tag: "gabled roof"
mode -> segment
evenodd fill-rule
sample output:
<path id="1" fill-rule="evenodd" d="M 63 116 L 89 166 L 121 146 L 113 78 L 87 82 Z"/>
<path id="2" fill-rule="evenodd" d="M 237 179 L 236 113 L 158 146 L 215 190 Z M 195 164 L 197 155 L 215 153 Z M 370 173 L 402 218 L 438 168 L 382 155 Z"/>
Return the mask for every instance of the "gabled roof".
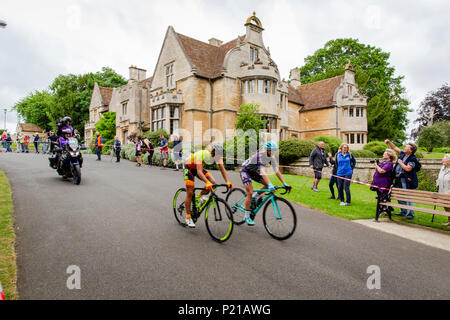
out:
<path id="1" fill-rule="evenodd" d="M 46 131 L 39 126 L 35 124 L 25 123 L 19 123 L 18 125 L 21 130 L 21 132 L 43 132 Z"/>
<path id="2" fill-rule="evenodd" d="M 99 86 L 99 88 L 102 100 L 102 104 L 105 106 L 109 106 L 111 100 L 113 89 L 114 88 L 102 87 Z"/>
<path id="3" fill-rule="evenodd" d="M 150 84 L 151 85 L 153 78 L 154 77 L 150 77 L 146 79 L 145 79 L 141 81 L 140 80 L 140 85 L 144 86 L 143 87 L 147 86 L 147 84 Z"/>
<path id="4" fill-rule="evenodd" d="M 305 106 L 302 111 L 306 111 L 311 110 L 324 108 L 333 106 L 334 104 L 333 100 L 335 91 L 340 85 L 345 75 L 341 75 L 336 77 L 326 79 L 303 85 L 301 85 L 298 89 L 300 92 L 304 102 Z"/>
<path id="5" fill-rule="evenodd" d="M 226 53 L 237 46 L 239 40 L 242 41 L 246 36 L 241 36 L 233 40 L 218 47 L 192 38 L 178 33 L 176 34 L 188 57 L 197 70 L 197 75 L 200 76 L 213 79 L 214 78 L 220 77 Z"/>
<path id="6" fill-rule="evenodd" d="M 288 85 L 288 101 L 293 102 L 302 106 L 304 105 L 304 102 L 302 96 L 300 92 L 290 85 Z"/>

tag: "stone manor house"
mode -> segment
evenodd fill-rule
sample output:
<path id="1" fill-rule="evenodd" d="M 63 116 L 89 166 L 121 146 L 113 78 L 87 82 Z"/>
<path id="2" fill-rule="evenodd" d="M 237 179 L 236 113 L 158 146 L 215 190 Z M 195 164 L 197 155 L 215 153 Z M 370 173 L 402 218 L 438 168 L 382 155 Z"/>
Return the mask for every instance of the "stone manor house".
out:
<path id="1" fill-rule="evenodd" d="M 192 137 L 207 143 L 210 139 L 223 140 L 227 130 L 233 129 L 240 106 L 244 104 L 255 103 L 259 105 L 259 112 L 267 122 L 267 130 L 276 129 L 280 139 L 294 138 L 309 139 L 319 135 L 337 136 L 343 141 L 349 144 L 351 149 L 361 149 L 367 142 L 366 98 L 359 93 L 355 80 L 355 74 L 350 62 L 346 67 L 343 75 L 304 85 L 300 81 L 300 71 L 296 68 L 291 70 L 290 81 L 281 80 L 278 68 L 263 40 L 263 27 L 260 20 L 254 14 L 245 22 L 246 34 L 226 43 L 214 38 L 209 39 L 209 44 L 178 33 L 170 25 L 168 28 L 152 77 L 147 77 L 146 70 L 133 66 L 129 66 L 129 82 L 120 88 L 104 88 L 95 84 L 90 105 L 90 120 L 85 125 L 85 139 L 90 142 L 95 132 L 95 124 L 107 110 L 116 112 L 116 133 L 123 144 L 130 133 L 139 133 L 140 122 L 142 131 L 164 129 L 171 134 L 178 135 L 181 128 L 188 131 Z"/>

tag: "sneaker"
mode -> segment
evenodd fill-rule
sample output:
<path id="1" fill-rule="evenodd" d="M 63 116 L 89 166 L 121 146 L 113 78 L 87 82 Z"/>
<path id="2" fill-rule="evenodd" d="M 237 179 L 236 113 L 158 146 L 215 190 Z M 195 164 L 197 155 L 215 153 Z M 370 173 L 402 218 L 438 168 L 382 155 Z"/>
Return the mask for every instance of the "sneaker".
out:
<path id="1" fill-rule="evenodd" d="M 327 199 L 337 199 L 333 196 L 332 196 Z"/>
<path id="2" fill-rule="evenodd" d="M 346 203 L 344 202 L 340 202 L 340 206 L 346 206 Z"/>
<path id="3" fill-rule="evenodd" d="M 192 218 L 190 219 L 186 219 L 186 225 L 191 228 L 195 228 L 195 224 L 192 219 Z"/>
<path id="4" fill-rule="evenodd" d="M 313 191 L 318 192 L 319 192 L 319 189 L 318 188 L 314 188 Z"/>
<path id="5" fill-rule="evenodd" d="M 255 224 L 253 220 L 249 217 L 244 217 L 244 221 L 246 222 L 248 226 L 254 226 Z"/>

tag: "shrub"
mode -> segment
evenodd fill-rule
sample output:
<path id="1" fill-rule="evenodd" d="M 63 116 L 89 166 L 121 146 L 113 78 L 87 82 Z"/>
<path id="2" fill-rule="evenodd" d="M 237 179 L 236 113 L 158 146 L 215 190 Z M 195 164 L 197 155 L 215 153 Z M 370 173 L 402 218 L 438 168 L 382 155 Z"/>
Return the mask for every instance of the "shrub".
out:
<path id="1" fill-rule="evenodd" d="M 370 158 L 374 159 L 378 157 L 377 156 L 374 152 L 367 150 L 353 150 L 349 151 L 356 157 L 354 158 Z"/>
<path id="2" fill-rule="evenodd" d="M 312 150 L 316 147 L 316 143 L 310 140 L 287 139 L 280 142 L 280 146 L 279 155 L 280 163 L 286 164 L 291 163 L 297 160 L 302 157 L 309 157 Z"/>
<path id="3" fill-rule="evenodd" d="M 370 142 L 363 147 L 363 150 L 366 150 L 371 151 L 377 155 L 378 156 L 382 156 L 388 147 L 384 142 L 380 141 L 374 141 Z"/>
<path id="4" fill-rule="evenodd" d="M 423 153 L 421 152 L 416 152 L 415 154 L 416 158 L 421 159 L 425 158 L 424 157 Z"/>
<path id="5" fill-rule="evenodd" d="M 152 142 L 155 147 L 160 146 L 160 140 L 161 142 L 160 135 L 161 134 L 163 134 L 165 138 L 169 139 L 170 136 L 169 135 L 165 130 L 161 129 L 154 131 L 149 131 L 143 134 L 143 136 L 147 138 Z"/>
<path id="6" fill-rule="evenodd" d="M 424 170 L 422 170 L 417 173 L 418 179 L 418 188 L 416 189 L 421 190 L 435 192 L 436 190 L 436 182 L 431 175 Z"/>
<path id="7" fill-rule="evenodd" d="M 327 146 L 328 144 L 331 153 L 334 154 L 337 152 L 342 142 L 338 137 L 332 136 L 318 136 L 314 138 L 314 141 L 318 141 L 316 142 L 323 141 Z"/>
<path id="8" fill-rule="evenodd" d="M 437 153 L 450 153 L 450 147 L 443 147 L 439 148 L 434 148 L 433 151 Z"/>
<path id="9" fill-rule="evenodd" d="M 153 153 L 152 161 L 153 165 L 158 166 L 162 166 L 162 163 L 161 152 L 158 151 L 160 150 L 155 150 L 154 155 Z M 170 156 L 172 152 L 169 149 L 169 156 L 167 159 L 167 167 L 170 168 L 175 168 L 175 164 L 173 161 L 172 157 Z M 147 154 L 147 165 L 148 163 L 148 152 Z"/>

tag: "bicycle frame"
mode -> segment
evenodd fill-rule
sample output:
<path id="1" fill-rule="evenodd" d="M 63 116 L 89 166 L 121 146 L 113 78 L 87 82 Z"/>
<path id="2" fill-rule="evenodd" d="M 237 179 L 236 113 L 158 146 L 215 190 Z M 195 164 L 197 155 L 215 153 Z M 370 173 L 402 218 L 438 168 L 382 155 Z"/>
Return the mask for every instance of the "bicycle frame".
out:
<path id="1" fill-rule="evenodd" d="M 263 200 L 253 211 L 254 215 L 256 216 L 256 215 L 259 211 L 266 203 L 266 202 L 270 200 L 272 204 L 274 212 L 275 217 L 277 220 L 282 219 L 282 215 L 279 209 L 278 205 L 276 201 L 276 195 L 272 192 L 266 189 L 262 189 L 258 190 L 254 190 L 254 192 L 266 192 L 268 193 Z M 245 208 L 241 205 L 245 200 L 246 196 L 243 196 L 240 200 L 233 204 L 233 207 L 242 212 L 245 213 Z"/>

